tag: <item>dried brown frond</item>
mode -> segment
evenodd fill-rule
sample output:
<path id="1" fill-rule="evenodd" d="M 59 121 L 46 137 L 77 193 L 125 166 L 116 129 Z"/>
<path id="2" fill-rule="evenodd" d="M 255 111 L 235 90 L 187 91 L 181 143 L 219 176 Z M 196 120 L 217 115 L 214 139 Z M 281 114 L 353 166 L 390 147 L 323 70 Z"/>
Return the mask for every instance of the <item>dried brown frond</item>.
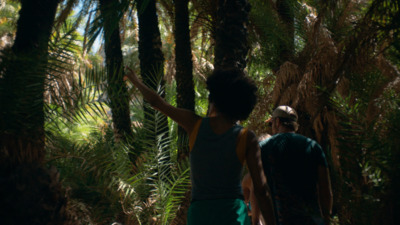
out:
<path id="1" fill-rule="evenodd" d="M 377 84 L 378 86 L 374 92 L 371 97 L 371 101 L 369 102 L 366 114 L 367 121 L 373 121 L 381 111 L 377 102 L 382 98 L 384 94 L 391 90 L 398 94 L 398 90 L 395 89 L 397 81 L 398 81 L 400 74 L 396 67 L 390 63 L 387 59 L 385 59 L 383 55 L 379 55 L 374 61 L 375 65 L 379 70 L 382 75 L 383 75 L 384 79 L 381 83 Z"/>
<path id="2" fill-rule="evenodd" d="M 391 99 L 398 97 L 399 97 L 400 89 L 400 76 L 398 76 L 386 83 L 385 82 L 385 86 L 383 86 L 375 98 L 371 99 L 367 109 L 367 121 L 371 121 L 372 122 L 378 119 L 385 118 L 386 114 L 391 113 L 390 107 L 391 108 Z"/>
<path id="3" fill-rule="evenodd" d="M 391 43 L 390 34 L 382 34 L 384 26 L 376 26 L 376 17 L 367 15 L 361 11 L 372 3 L 367 1 L 357 2 L 349 0 L 324 2 L 326 8 L 318 13 L 325 15 L 310 14 L 304 22 L 306 44 L 304 48 L 292 62 L 285 62 L 276 73 L 276 82 L 272 92 L 272 102 L 274 106 L 288 104 L 295 108 L 299 112 L 300 133 L 315 139 L 324 147 L 330 146 L 334 168 L 340 169 L 339 154 L 337 139 L 338 123 L 335 112 L 330 106 L 330 97 L 336 89 L 343 98 L 349 95 L 352 84 L 365 76 L 378 72 L 383 75 L 382 81 L 376 84 L 376 88 L 370 103 L 371 119 L 382 114 L 382 110 L 386 104 L 384 96 L 388 97 L 388 93 L 399 93 L 400 87 L 399 71 L 385 59 L 383 53 L 387 47 Z M 329 29 L 333 29 L 331 33 L 324 22 L 328 19 L 335 19 L 334 24 Z M 361 77 L 354 78 L 354 74 Z M 382 19 L 381 23 L 388 21 Z"/>
<path id="4" fill-rule="evenodd" d="M 337 136 L 338 125 L 338 121 L 336 115 L 334 111 L 328 110 L 325 106 L 323 114 L 324 120 L 324 121 L 327 125 L 327 135 L 330 147 L 332 159 L 332 161 L 334 168 L 339 169 L 339 173 L 340 171 L 340 157 L 339 159 L 340 153 L 339 155 L 340 150 L 338 147 L 338 143 L 337 139 L 338 135 Z"/>
<path id="5" fill-rule="evenodd" d="M 350 82 L 348 78 L 344 77 L 342 77 L 338 82 L 337 86 L 337 90 L 339 94 L 343 97 L 347 96 L 349 95 L 350 87 Z"/>
<path id="6" fill-rule="evenodd" d="M 380 54 L 376 59 L 376 65 L 384 76 L 392 80 L 400 76 L 400 72 L 397 67 L 390 63 L 389 60 L 387 60 L 383 54 Z"/>
<path id="7" fill-rule="evenodd" d="M 313 20 L 308 29 L 309 40 L 314 40 L 312 41 L 308 41 L 304 51 L 304 53 L 308 53 L 308 56 L 304 55 L 300 55 L 300 57 L 308 57 L 308 59 L 303 59 L 298 61 L 306 64 L 300 67 L 304 67 L 303 75 L 298 83 L 298 87 L 297 89 L 298 93 L 297 97 L 293 103 L 293 106 L 307 113 L 313 118 L 317 118 L 318 114 L 326 103 L 326 98 L 325 94 L 321 88 L 336 82 L 336 79 L 334 75 L 337 67 L 338 51 L 329 31 L 326 28 L 320 27 L 316 20 Z"/>
<path id="8" fill-rule="evenodd" d="M 356 17 L 354 16 L 354 12 L 357 11 L 357 4 L 356 4 L 351 0 L 346 0 L 342 5 L 342 11 L 337 20 L 335 24 L 335 30 L 347 30 L 346 26 L 350 25 L 348 24 L 350 18 L 350 21 L 355 22 Z"/>
<path id="9" fill-rule="evenodd" d="M 334 72 L 335 72 L 337 55 L 338 53 L 334 44 L 329 37 L 320 37 L 320 44 L 316 48 L 317 50 L 315 54 L 307 65 L 305 71 L 309 71 L 313 80 L 319 83 L 324 84 L 332 81 Z"/>
<path id="10" fill-rule="evenodd" d="M 276 80 L 274 88 L 272 94 L 272 99 L 275 104 L 276 105 L 281 103 L 282 102 L 281 97 L 285 94 L 289 87 L 291 87 L 292 92 L 294 88 L 290 86 L 298 84 L 301 79 L 301 74 L 297 65 L 290 62 L 285 62 L 276 73 Z"/>
<path id="11" fill-rule="evenodd" d="M 296 99 L 297 99 L 298 95 L 298 84 L 296 83 L 294 83 L 287 87 L 280 97 L 280 100 L 278 105 L 288 105 L 292 106 Z"/>
<path id="12" fill-rule="evenodd" d="M 267 133 L 272 133 L 270 127 L 264 122 L 271 114 L 273 110 L 272 105 L 272 96 L 270 91 L 274 83 L 274 76 L 267 76 L 261 81 L 256 81 L 258 86 L 264 87 L 265 92 L 259 95 L 259 100 L 249 118 L 247 122 L 247 127 L 255 132 L 259 136 L 265 135 Z"/>
<path id="13" fill-rule="evenodd" d="M 323 106 L 322 99 L 320 98 L 321 94 L 319 90 L 317 89 L 315 81 L 313 80 L 313 76 L 311 72 L 309 72 L 304 75 L 302 80 L 301 81 L 298 86 L 298 94 L 297 98 L 294 102 L 293 107 L 311 116 L 311 123 L 313 120 L 313 118 L 315 118 Z"/>

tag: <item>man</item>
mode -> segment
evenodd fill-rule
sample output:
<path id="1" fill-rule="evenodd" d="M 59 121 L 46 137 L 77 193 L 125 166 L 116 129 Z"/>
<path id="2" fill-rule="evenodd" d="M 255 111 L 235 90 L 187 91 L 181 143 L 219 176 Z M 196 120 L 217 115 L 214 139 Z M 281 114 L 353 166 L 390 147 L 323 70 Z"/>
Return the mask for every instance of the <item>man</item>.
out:
<path id="1" fill-rule="evenodd" d="M 279 106 L 274 110 L 270 119 L 266 121 L 272 126 L 272 132 L 273 136 L 260 142 L 261 151 L 263 166 L 271 191 L 278 225 L 316 225 L 329 224 L 332 207 L 332 194 L 329 173 L 324 153 L 321 147 L 318 143 L 311 139 L 295 133 L 298 127 L 298 117 L 296 111 L 292 108 L 288 106 Z M 252 216 L 258 217 L 257 212 L 252 211 Z M 254 208 L 254 202 L 250 203 Z"/>

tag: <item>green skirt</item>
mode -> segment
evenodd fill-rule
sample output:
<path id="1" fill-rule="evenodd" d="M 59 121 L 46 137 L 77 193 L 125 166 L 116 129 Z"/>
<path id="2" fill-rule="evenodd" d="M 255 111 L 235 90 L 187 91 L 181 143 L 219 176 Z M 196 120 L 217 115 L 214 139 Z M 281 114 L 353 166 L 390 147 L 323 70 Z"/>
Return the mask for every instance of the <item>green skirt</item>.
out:
<path id="1" fill-rule="evenodd" d="M 188 225 L 247 225 L 251 225 L 250 218 L 248 217 L 246 205 L 243 200 L 239 199 L 217 199 L 215 200 L 203 200 L 192 202 L 188 211 L 187 222 Z"/>

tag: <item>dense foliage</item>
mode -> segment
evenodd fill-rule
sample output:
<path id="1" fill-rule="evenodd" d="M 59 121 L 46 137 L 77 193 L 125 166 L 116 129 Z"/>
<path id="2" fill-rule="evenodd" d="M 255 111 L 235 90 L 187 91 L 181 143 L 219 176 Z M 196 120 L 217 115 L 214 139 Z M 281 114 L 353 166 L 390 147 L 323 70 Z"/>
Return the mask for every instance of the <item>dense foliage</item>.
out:
<path id="1" fill-rule="evenodd" d="M 124 65 L 130 66 L 171 104 L 189 108 L 201 115 L 206 115 L 208 94 L 205 88 L 205 79 L 213 68 L 227 64 L 243 68 L 258 83 L 260 99 L 249 120 L 241 122 L 260 135 L 271 132 L 263 122 L 277 105 L 286 104 L 297 108 L 301 127 L 299 132 L 315 139 L 322 145 L 329 160 L 334 192 L 334 224 L 400 224 L 400 194 L 400 128 L 400 1 L 393 0 L 356 1 L 352 0 L 328 1 L 294 0 L 261 1 L 257 0 L 224 1 L 204 0 L 177 1 L 131 0 L 110 1 L 106 0 L 81 0 L 47 1 L 58 7 L 55 17 L 30 17 L 32 24 L 41 20 L 53 25 L 47 39 L 47 52 L 23 52 L 37 46 L 33 39 L 18 47 L 18 34 L 27 30 L 38 34 L 37 42 L 45 50 L 42 29 L 34 30 L 21 26 L 29 1 L 4 0 L 0 4 L 0 164 L 0 203 L 6 211 L 1 214 L 0 223 L 13 224 L 8 218 L 22 214 L 21 224 L 82 224 L 185 224 L 185 214 L 190 198 L 190 172 L 184 148 L 188 138 L 178 134 L 178 126 L 159 113 L 153 111 L 130 84 L 123 81 Z M 225 29 L 239 32 L 227 36 Z M 46 218 L 42 212 L 57 212 Z M 49 197 L 40 202 L 40 195 Z"/>

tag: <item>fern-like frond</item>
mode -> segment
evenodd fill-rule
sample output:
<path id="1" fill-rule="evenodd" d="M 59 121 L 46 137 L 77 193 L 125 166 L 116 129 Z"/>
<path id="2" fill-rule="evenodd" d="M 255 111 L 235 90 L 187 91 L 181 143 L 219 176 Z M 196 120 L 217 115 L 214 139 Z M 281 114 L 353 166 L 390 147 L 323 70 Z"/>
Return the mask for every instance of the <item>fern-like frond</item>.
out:
<path id="1" fill-rule="evenodd" d="M 107 221 L 111 222 L 122 211 L 122 205 L 127 204 L 133 199 L 135 194 L 134 183 L 131 181 L 132 177 L 132 166 L 128 156 L 129 147 L 113 142 L 112 130 L 108 127 L 101 128 L 93 126 L 86 139 L 78 142 L 73 139 L 65 137 L 59 133 L 52 133 L 48 137 L 47 149 L 49 153 L 48 160 L 48 164 L 56 165 L 61 174 L 64 184 L 70 191 L 70 197 L 81 203 L 90 207 L 90 218 L 94 221 L 103 223 Z M 64 132 L 74 127 L 74 124 L 69 124 L 69 126 L 64 128 Z M 106 132 L 105 136 L 102 132 Z"/>

